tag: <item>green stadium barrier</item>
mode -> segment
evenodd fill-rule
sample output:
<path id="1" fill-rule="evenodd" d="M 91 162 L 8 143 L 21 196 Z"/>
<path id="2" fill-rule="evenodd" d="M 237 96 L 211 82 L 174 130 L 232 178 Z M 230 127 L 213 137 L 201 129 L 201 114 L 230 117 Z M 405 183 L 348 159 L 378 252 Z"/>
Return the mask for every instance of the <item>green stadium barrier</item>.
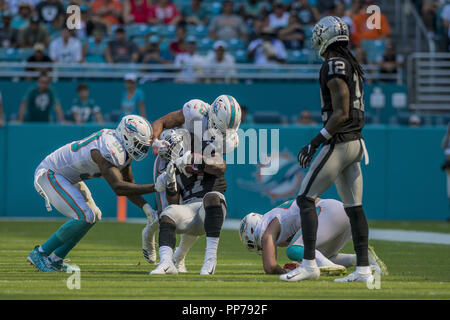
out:
<path id="1" fill-rule="evenodd" d="M 406 128 L 382 126 L 367 126 L 363 131 L 370 158 L 370 164 L 366 166 L 362 164 L 364 179 L 364 206 L 369 219 L 412 220 L 445 220 L 448 216 L 445 176 L 439 167 L 444 157 L 439 144 L 446 131 L 445 127 Z M 82 127 L 39 124 L 10 125 L 0 130 L 0 166 L 2 173 L 0 184 L 0 216 L 15 217 L 62 217 L 57 211 L 47 212 L 43 200 L 34 190 L 33 181 L 34 170 L 46 155 L 69 142 L 80 139 L 99 129 L 99 126 L 87 125 Z M 251 211 L 264 213 L 285 200 L 295 198 L 300 182 L 306 171 L 299 168 L 295 159 L 298 150 L 314 136 L 320 126 L 305 127 L 283 126 L 279 130 L 280 152 L 280 168 L 274 176 L 258 176 L 258 166 L 254 164 L 238 165 L 229 163 L 226 175 L 228 186 L 226 194 L 228 205 L 228 218 L 240 218 Z M 105 217 L 112 218 L 116 216 L 116 196 L 103 179 L 93 179 L 86 182 Z M 154 157 L 151 155 L 141 162 L 135 162 L 132 166 L 137 183 L 151 183 Z M 128 216 L 132 218 L 145 217 L 141 210 L 129 203 L 128 208 Z M 276 129 L 276 126 L 253 126 L 243 125 L 242 129 Z M 321 197 L 337 198 L 336 189 L 333 187 Z M 154 195 L 145 195 L 146 200 L 154 206 Z M 241 136 L 241 144 L 250 142 Z M 248 151 L 246 158 L 248 164 Z"/>

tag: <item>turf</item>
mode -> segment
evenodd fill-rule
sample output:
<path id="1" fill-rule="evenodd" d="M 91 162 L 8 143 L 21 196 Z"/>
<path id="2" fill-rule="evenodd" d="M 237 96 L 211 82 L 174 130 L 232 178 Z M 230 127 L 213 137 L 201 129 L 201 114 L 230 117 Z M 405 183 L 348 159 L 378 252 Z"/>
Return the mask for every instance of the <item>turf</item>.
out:
<path id="1" fill-rule="evenodd" d="M 146 263 L 141 254 L 141 225 L 106 222 L 98 223 L 75 249 L 70 253 L 71 262 L 81 267 L 81 290 L 69 290 L 65 283 L 71 275 L 67 273 L 39 273 L 24 260 L 35 245 L 43 242 L 58 228 L 61 222 L 12 222 L 0 221 L 0 299 L 202 299 L 420 299 L 450 299 L 450 251 L 447 245 L 402 243 L 379 241 L 370 241 L 389 268 L 390 275 L 381 278 L 381 290 L 369 290 L 363 283 L 352 283 L 342 284 L 334 283 L 332 277 L 322 277 L 315 281 L 307 281 L 296 283 L 286 283 L 279 281 L 277 275 L 264 275 L 261 266 L 260 257 L 249 252 L 241 245 L 236 231 L 224 230 L 221 238 L 219 252 L 219 262 L 215 275 L 206 277 L 198 275 L 202 264 L 205 241 L 203 237 L 195 244 L 187 259 L 188 274 L 157 276 L 151 276 L 147 273 L 155 267 Z M 280 263 L 288 262 L 283 250 L 279 250 L 278 255 Z M 354 252 L 349 242 L 342 252 Z"/>

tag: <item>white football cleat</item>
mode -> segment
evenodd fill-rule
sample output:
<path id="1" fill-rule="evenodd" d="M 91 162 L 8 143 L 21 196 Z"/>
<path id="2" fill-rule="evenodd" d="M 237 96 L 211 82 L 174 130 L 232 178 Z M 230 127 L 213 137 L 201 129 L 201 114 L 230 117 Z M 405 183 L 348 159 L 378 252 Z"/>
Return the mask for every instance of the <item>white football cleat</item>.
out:
<path id="1" fill-rule="evenodd" d="M 373 273 L 361 273 L 357 271 L 355 271 L 347 276 L 342 278 L 335 279 L 334 282 L 357 282 L 372 283 L 374 282 L 374 278 L 372 274 Z"/>
<path id="2" fill-rule="evenodd" d="M 159 224 L 158 223 L 154 223 L 151 225 L 147 224 L 145 228 L 143 229 L 142 234 L 142 249 L 143 255 L 146 261 L 152 264 L 156 263 L 157 257 L 155 237 L 155 233 L 158 228 Z"/>
<path id="3" fill-rule="evenodd" d="M 379 258 L 375 252 L 374 248 L 370 245 L 368 248 L 368 253 L 369 263 L 372 269 L 373 270 L 377 273 L 383 275 L 388 275 L 388 271 L 387 267 L 383 261 Z"/>
<path id="4" fill-rule="evenodd" d="M 176 267 L 172 261 L 170 260 L 166 260 L 168 261 L 161 261 L 158 265 L 154 270 L 150 272 L 150 275 L 154 275 L 171 274 L 178 274 L 178 271 Z"/>
<path id="5" fill-rule="evenodd" d="M 188 273 L 188 271 L 185 265 L 185 259 L 183 258 L 182 260 L 178 261 L 177 262 L 174 258 L 174 261 L 173 261 L 178 271 L 178 273 Z"/>
<path id="6" fill-rule="evenodd" d="M 320 271 L 319 267 L 315 266 L 316 267 L 305 267 L 301 264 L 300 266 L 293 270 L 287 273 L 280 276 L 280 280 L 284 281 L 293 282 L 298 282 L 296 281 L 315 279 L 319 278 L 320 276 L 321 271 Z"/>
<path id="7" fill-rule="evenodd" d="M 200 275 L 210 275 L 214 274 L 217 262 L 217 261 L 216 257 L 209 257 L 204 263 L 200 272 Z"/>

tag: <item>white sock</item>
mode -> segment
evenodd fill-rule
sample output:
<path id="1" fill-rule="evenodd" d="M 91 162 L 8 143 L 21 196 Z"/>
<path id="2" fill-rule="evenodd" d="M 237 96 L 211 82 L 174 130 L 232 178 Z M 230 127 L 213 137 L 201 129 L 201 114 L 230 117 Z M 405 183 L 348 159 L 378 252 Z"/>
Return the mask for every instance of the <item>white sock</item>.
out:
<path id="1" fill-rule="evenodd" d="M 337 264 L 342 265 L 346 267 L 355 266 L 356 264 L 356 254 L 344 254 L 340 253 L 330 259 L 332 262 Z"/>
<path id="2" fill-rule="evenodd" d="M 180 242 L 178 247 L 176 249 L 174 254 L 174 258 L 178 261 L 180 261 L 185 258 L 185 257 L 199 236 L 195 236 L 186 234 L 182 234 L 180 238 Z"/>
<path id="3" fill-rule="evenodd" d="M 303 259 L 302 261 L 302 265 L 307 268 L 316 268 L 317 266 L 316 260 L 315 259 L 311 260 Z"/>
<path id="4" fill-rule="evenodd" d="M 206 237 L 207 242 L 206 245 L 205 260 L 211 257 L 217 257 L 217 253 L 219 241 L 219 237 Z"/>
<path id="5" fill-rule="evenodd" d="M 371 273 L 371 269 L 370 266 L 357 266 L 356 268 L 356 272 L 363 274 L 367 274 Z"/>
<path id="6" fill-rule="evenodd" d="M 162 262 L 165 261 L 171 261 L 172 259 L 173 254 L 173 250 L 171 247 L 167 246 L 163 246 L 159 248 L 160 261 Z"/>
<path id="7" fill-rule="evenodd" d="M 57 262 L 61 260 L 63 259 L 57 256 L 56 256 L 53 252 L 49 258 L 52 260 L 50 261 Z"/>
<path id="8" fill-rule="evenodd" d="M 325 257 L 320 251 L 316 250 L 315 251 L 316 262 L 318 267 L 322 267 L 333 266 L 334 264 L 334 263 Z"/>

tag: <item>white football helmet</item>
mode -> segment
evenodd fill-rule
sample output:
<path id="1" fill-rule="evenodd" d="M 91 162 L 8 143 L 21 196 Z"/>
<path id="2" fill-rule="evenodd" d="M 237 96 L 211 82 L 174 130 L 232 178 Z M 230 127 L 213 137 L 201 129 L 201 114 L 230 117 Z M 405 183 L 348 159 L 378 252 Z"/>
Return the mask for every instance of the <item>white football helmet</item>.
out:
<path id="1" fill-rule="evenodd" d="M 116 134 L 121 141 L 124 147 L 128 154 L 133 160 L 140 161 L 144 159 L 147 155 L 150 147 L 152 143 L 153 133 L 151 124 L 144 118 L 140 116 L 136 115 L 128 115 L 123 117 L 116 129 Z"/>
<path id="2" fill-rule="evenodd" d="M 349 42 L 349 30 L 347 25 L 341 18 L 333 16 L 327 16 L 323 18 L 314 26 L 312 34 L 312 47 L 318 51 L 319 55 L 323 57 L 323 55 L 328 47 L 333 43 L 338 42 Z"/>
<path id="3" fill-rule="evenodd" d="M 167 147 L 159 148 L 157 153 L 164 159 L 168 161 L 177 159 L 180 155 L 183 149 L 183 135 L 178 132 L 174 129 L 167 129 L 162 132 L 160 136 L 160 140 L 163 140 L 167 142 Z"/>
<path id="4" fill-rule="evenodd" d="M 262 250 L 260 240 L 255 233 L 257 225 L 259 224 L 262 218 L 261 214 L 254 213 L 252 212 L 245 216 L 241 221 L 239 230 L 241 242 L 246 246 L 249 251 L 258 253 Z"/>
<path id="5" fill-rule="evenodd" d="M 227 95 L 221 95 L 215 99 L 209 110 L 208 121 L 208 128 L 214 131 L 219 131 L 222 135 L 226 135 L 228 131 L 230 133 L 236 132 L 239 127 L 241 120 L 241 110 L 240 106 L 234 97 Z"/>

